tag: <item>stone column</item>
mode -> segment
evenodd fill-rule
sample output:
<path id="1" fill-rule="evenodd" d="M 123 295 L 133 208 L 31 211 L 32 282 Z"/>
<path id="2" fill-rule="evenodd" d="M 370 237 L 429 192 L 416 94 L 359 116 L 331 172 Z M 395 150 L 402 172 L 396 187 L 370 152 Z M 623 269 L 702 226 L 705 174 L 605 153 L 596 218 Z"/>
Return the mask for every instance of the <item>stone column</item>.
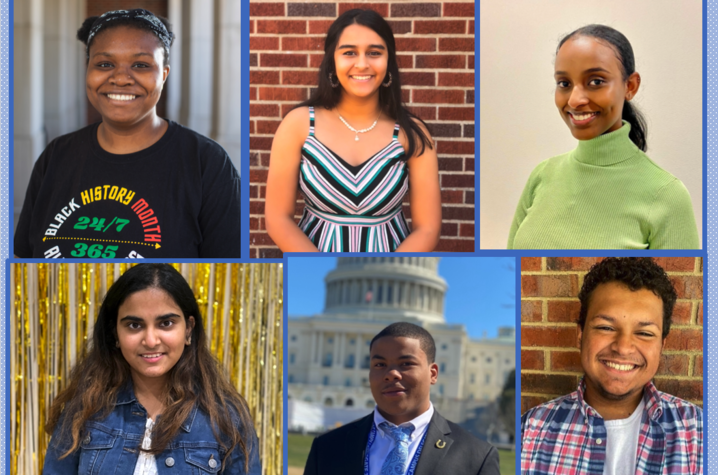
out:
<path id="1" fill-rule="evenodd" d="M 334 366 L 338 366 L 340 356 L 339 353 L 339 335 L 338 333 L 334 333 L 332 348 L 332 360 L 333 358 L 332 365 Z"/>
<path id="2" fill-rule="evenodd" d="M 312 331 L 311 336 L 310 358 L 310 366 L 311 366 L 316 363 L 317 340 L 317 333 L 316 331 Z"/>
<path id="3" fill-rule="evenodd" d="M 214 81 L 214 57 L 215 2 L 208 2 L 201 0 L 186 0 L 182 5 L 182 23 L 181 52 L 182 76 L 181 81 L 182 101 L 180 109 L 180 121 L 188 127 L 204 135 L 210 136 L 212 131 L 212 113 Z"/>
<path id="4" fill-rule="evenodd" d="M 324 332 L 318 330 L 317 335 L 319 340 L 318 345 L 318 361 L 320 368 L 323 364 L 323 360 L 324 356 L 323 352 L 324 336 Z"/>
<path id="5" fill-rule="evenodd" d="M 14 3 L 14 29 L 13 48 L 14 60 L 13 71 L 14 91 L 10 91 L 14 96 L 13 136 L 14 184 L 14 220 L 16 225 L 23 204 L 33 165 L 45 147 L 45 136 L 43 128 L 43 106 L 44 102 L 43 85 L 43 0 L 25 0 Z"/>
<path id="6" fill-rule="evenodd" d="M 336 366 L 340 367 L 344 367 L 345 350 L 346 340 L 346 333 L 340 333 L 338 340 L 338 355 L 337 362 Z"/>
<path id="7" fill-rule="evenodd" d="M 363 346 L 363 335 L 357 333 L 356 338 L 355 359 L 355 363 L 354 368 L 355 372 L 360 370 L 361 366 L 361 350 Z"/>

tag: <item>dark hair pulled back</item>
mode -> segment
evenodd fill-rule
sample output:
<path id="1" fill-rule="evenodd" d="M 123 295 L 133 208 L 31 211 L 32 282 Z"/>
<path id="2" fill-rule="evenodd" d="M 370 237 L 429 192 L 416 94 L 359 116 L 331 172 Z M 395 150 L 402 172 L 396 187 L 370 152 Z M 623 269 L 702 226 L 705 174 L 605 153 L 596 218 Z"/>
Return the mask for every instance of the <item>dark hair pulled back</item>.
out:
<path id="1" fill-rule="evenodd" d="M 595 24 L 591 24 L 575 30 L 564 37 L 559 43 L 557 48 L 557 52 L 565 42 L 575 36 L 585 36 L 595 38 L 608 44 L 615 52 L 623 68 L 623 79 L 627 80 L 631 74 L 635 73 L 635 59 L 632 47 L 627 38 L 620 32 L 606 25 Z M 644 153 L 647 149 L 647 125 L 644 117 L 638 109 L 628 101 L 625 100 L 622 113 L 622 119 L 629 123 L 631 126 L 629 137 Z"/>
<path id="2" fill-rule="evenodd" d="M 372 10 L 354 9 L 345 12 L 336 19 L 328 30 L 324 46 L 324 57 L 320 67 L 318 82 L 318 86 L 313 92 L 310 98 L 295 107 L 319 106 L 329 110 L 334 109 L 340 101 L 342 86 L 333 88 L 329 79 L 330 72 L 336 76 L 336 69 L 334 59 L 334 53 L 341 34 L 346 27 L 356 24 L 369 28 L 378 34 L 387 45 L 388 58 L 387 75 L 391 73 L 391 83 L 388 87 L 380 86 L 379 91 L 379 102 L 382 112 L 397 122 L 402 130 L 406 133 L 408 145 L 404 159 L 410 159 L 418 150 L 421 155 L 427 146 L 431 149 L 433 145 L 431 140 L 418 123 L 423 121 L 411 112 L 403 105 L 401 97 L 401 81 L 396 56 L 396 48 L 394 36 L 390 26 L 378 13 Z"/>
<path id="3" fill-rule="evenodd" d="M 131 17 L 127 18 L 116 18 L 109 24 L 103 28 L 103 31 L 122 26 L 128 26 L 149 32 L 156 36 L 158 35 L 147 22 L 140 19 Z M 76 38 L 86 45 L 88 54 L 87 59 L 89 62 L 89 47 L 88 40 L 94 24 L 101 17 L 97 16 L 93 16 L 85 19 L 82 25 L 77 31 Z M 169 36 L 169 45 L 173 43 L 175 36 L 172 30 L 171 23 L 165 18 L 147 11 L 147 13 L 153 16 L 162 23 L 165 27 Z M 169 65 L 170 59 L 170 51 L 168 46 L 162 41 L 158 37 L 158 41 L 163 50 L 164 65 Z M 91 44 L 95 38 L 94 36 L 89 40 Z"/>

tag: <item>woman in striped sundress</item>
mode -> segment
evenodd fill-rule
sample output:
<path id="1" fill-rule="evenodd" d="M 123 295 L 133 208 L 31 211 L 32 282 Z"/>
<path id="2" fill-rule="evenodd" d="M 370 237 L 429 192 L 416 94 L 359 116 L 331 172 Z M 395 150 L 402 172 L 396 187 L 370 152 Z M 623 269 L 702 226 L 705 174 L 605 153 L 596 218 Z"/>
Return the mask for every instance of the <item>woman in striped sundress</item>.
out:
<path id="1" fill-rule="evenodd" d="M 438 242 L 441 225 L 441 210 L 437 155 L 425 124 L 402 105 L 400 81 L 393 33 L 385 20 L 375 11 L 354 9 L 343 13 L 329 28 L 325 41 L 325 54 L 320 69 L 318 85 L 310 99 L 289 112 L 278 128 L 272 146 L 267 184 L 265 214 L 267 232 L 282 251 L 290 252 L 419 252 L 432 251 Z M 297 187 L 301 188 L 305 201 L 304 213 L 298 225 L 294 221 Z M 407 191 L 410 203 L 412 226 L 408 226 L 402 210 L 402 202 Z"/>

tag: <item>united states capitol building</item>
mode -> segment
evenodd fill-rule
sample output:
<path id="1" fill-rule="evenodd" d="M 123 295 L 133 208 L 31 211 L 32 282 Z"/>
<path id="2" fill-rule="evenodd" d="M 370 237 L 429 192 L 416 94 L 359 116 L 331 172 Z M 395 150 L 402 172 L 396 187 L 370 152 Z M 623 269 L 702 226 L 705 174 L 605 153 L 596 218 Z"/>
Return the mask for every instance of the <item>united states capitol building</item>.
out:
<path id="1" fill-rule="evenodd" d="M 462 324 L 447 324 L 444 315 L 444 300 L 448 283 L 438 275 L 439 257 L 339 257 L 337 267 L 326 276 L 326 296 L 324 313 L 302 317 L 290 316 L 288 328 L 288 396 L 291 402 L 320 407 L 335 413 L 342 408 L 348 413 L 367 412 L 375 405 L 369 385 L 369 345 L 372 338 L 388 324 L 398 321 L 407 321 L 425 327 L 436 341 L 436 362 L 439 367 L 438 383 L 432 387 L 431 398 L 434 405 L 445 417 L 456 422 L 465 421 L 478 408 L 486 405 L 500 394 L 507 376 L 515 367 L 515 335 L 513 327 L 500 327 L 496 338 L 471 339 Z M 481 302 L 477 302 L 476 318 L 492 319 L 481 312 Z"/>

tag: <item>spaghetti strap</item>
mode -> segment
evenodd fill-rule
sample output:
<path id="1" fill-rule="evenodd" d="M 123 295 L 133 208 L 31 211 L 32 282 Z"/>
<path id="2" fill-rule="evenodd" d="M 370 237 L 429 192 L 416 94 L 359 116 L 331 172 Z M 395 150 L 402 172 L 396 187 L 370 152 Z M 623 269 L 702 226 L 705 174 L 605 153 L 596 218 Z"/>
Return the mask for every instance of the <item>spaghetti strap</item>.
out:
<path id="1" fill-rule="evenodd" d="M 398 122 L 397 121 L 394 128 L 393 139 L 396 140 L 398 139 L 398 135 L 400 130 L 400 126 Z"/>
<path id="2" fill-rule="evenodd" d="M 314 106 L 309 106 L 310 122 L 309 132 L 309 136 L 314 136 L 315 124 Z"/>

